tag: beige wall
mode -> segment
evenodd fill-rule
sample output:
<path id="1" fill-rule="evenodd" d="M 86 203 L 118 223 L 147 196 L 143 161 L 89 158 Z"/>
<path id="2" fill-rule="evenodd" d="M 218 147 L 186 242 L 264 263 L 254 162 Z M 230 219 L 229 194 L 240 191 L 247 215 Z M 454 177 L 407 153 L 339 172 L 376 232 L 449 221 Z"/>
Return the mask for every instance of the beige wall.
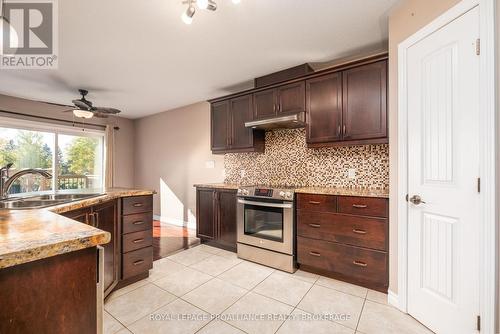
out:
<path id="1" fill-rule="evenodd" d="M 120 130 L 115 132 L 115 143 L 114 156 L 115 154 L 114 186 L 119 187 L 133 187 L 134 183 L 133 176 L 134 163 L 133 159 L 134 143 L 134 124 L 132 120 L 119 117 L 111 117 L 106 119 L 98 118 L 91 119 L 89 123 L 104 125 L 108 124 L 120 127 Z M 73 120 L 72 113 L 63 113 L 61 110 L 65 108 L 51 106 L 51 105 L 13 97 L 0 94 L 0 110 L 15 112 L 36 116 L 50 117 L 62 120 Z"/>
<path id="2" fill-rule="evenodd" d="M 389 156 L 390 162 L 390 257 L 389 264 L 390 272 L 389 279 L 390 291 L 397 293 L 398 289 L 397 264 L 398 259 L 397 249 L 398 245 L 397 212 L 398 201 L 397 194 L 397 177 L 398 173 L 397 158 L 398 160 L 397 139 L 398 136 L 397 127 L 398 120 L 397 115 L 397 96 L 398 76 L 397 69 L 398 59 L 397 50 L 398 44 L 410 36 L 460 1 L 458 0 L 403 0 L 393 8 L 389 17 L 389 122 L 390 152 Z"/>
<path id="3" fill-rule="evenodd" d="M 159 191 L 154 201 L 154 214 L 162 216 L 162 220 L 175 223 L 188 222 L 193 223 L 196 205 L 195 190 L 192 184 L 199 183 L 220 182 L 224 180 L 223 156 L 212 155 L 210 148 L 210 107 L 206 101 L 195 104 L 149 116 L 135 121 L 136 148 L 135 153 L 135 186 L 142 188 L 151 188 Z M 206 168 L 205 163 L 209 161 L 215 161 L 215 168 Z"/>

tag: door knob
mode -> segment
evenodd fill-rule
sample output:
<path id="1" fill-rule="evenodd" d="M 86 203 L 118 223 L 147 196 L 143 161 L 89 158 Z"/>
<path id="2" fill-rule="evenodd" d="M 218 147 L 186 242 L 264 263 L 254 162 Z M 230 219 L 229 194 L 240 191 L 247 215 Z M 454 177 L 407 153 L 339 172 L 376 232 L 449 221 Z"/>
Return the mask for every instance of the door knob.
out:
<path id="1" fill-rule="evenodd" d="M 414 195 L 408 200 L 415 205 L 420 205 L 418 204 L 426 203 L 426 202 L 422 200 L 422 198 L 418 195 Z"/>

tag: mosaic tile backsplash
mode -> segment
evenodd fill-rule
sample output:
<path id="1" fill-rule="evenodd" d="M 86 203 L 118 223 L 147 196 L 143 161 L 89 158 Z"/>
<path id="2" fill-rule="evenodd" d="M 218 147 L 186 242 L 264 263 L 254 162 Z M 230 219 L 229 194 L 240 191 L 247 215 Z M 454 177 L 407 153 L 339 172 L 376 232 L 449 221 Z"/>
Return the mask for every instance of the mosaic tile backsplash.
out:
<path id="1" fill-rule="evenodd" d="M 305 138 L 305 129 L 282 129 L 266 132 L 266 142 L 265 153 L 235 153 L 225 154 L 224 160 L 225 168 L 225 182 L 250 185 L 257 184 L 300 186 L 320 186 L 366 188 L 373 189 L 388 189 L 389 181 L 389 149 L 388 144 L 339 147 L 331 147 L 316 149 L 307 148 Z M 348 169 L 356 169 L 355 179 L 348 179 Z"/>

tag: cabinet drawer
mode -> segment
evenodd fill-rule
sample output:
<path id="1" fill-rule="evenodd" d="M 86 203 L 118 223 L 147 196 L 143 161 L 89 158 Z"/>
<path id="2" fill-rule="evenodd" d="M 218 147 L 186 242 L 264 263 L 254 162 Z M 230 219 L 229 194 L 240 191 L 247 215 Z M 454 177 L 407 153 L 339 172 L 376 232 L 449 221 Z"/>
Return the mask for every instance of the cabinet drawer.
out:
<path id="1" fill-rule="evenodd" d="M 142 196 L 127 197 L 123 198 L 122 212 L 124 216 L 125 215 L 152 211 L 153 207 L 152 200 L 152 195 Z"/>
<path id="2" fill-rule="evenodd" d="M 315 212 L 310 212 L 299 210 L 297 212 L 297 233 L 299 236 L 328 241 L 337 242 L 374 249 L 383 250 L 387 250 L 387 220 L 380 218 L 353 216 L 349 215 Z"/>
<path id="3" fill-rule="evenodd" d="M 140 231 L 147 230 L 151 230 L 152 228 L 153 216 L 152 212 L 143 213 L 123 216 L 122 221 L 122 233 L 125 234 Z"/>
<path id="4" fill-rule="evenodd" d="M 148 271 L 150 269 L 152 269 L 153 257 L 153 247 L 149 247 L 141 249 L 135 251 L 124 254 L 122 259 L 123 263 L 122 279 L 126 279 Z"/>
<path id="5" fill-rule="evenodd" d="M 122 236 L 122 252 L 125 253 L 149 246 L 152 246 L 152 230 L 147 230 L 145 231 L 141 231 L 127 234 Z"/>
<path id="6" fill-rule="evenodd" d="M 311 194 L 297 194 L 297 208 L 299 209 L 313 211 L 332 212 L 336 212 L 336 208 L 337 200 L 336 196 L 325 195 Z"/>
<path id="7" fill-rule="evenodd" d="M 301 237 L 297 237 L 298 261 L 301 264 L 316 268 L 324 271 L 328 271 L 340 274 L 346 277 L 350 277 L 356 280 L 370 282 L 379 285 L 387 285 L 387 253 L 379 251 L 371 250 L 319 240 L 312 239 Z"/>
<path id="8" fill-rule="evenodd" d="M 360 197 L 338 196 L 338 212 L 343 213 L 368 216 L 388 217 L 388 200 L 381 198 Z"/>

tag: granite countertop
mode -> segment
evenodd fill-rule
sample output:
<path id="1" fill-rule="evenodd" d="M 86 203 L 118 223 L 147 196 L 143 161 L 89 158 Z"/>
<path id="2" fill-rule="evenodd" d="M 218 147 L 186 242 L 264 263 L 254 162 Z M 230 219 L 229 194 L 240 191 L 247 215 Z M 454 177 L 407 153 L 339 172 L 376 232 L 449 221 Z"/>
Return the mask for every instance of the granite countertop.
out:
<path id="1" fill-rule="evenodd" d="M 371 197 L 382 198 L 389 198 L 389 193 L 388 189 L 384 190 L 375 189 L 359 188 L 347 188 L 325 187 L 302 187 L 295 189 L 295 193 L 320 194 L 328 195 L 349 196 Z"/>
<path id="2" fill-rule="evenodd" d="M 149 190 L 140 190 L 120 188 L 112 188 L 101 191 L 103 195 L 50 207 L 39 209 L 30 209 L 18 210 L 0 209 L 0 269 L 82 249 L 108 243 L 110 239 L 109 233 L 85 224 L 80 223 L 60 215 L 61 213 L 101 203 L 110 200 L 122 197 L 154 194 Z"/>
<path id="3" fill-rule="evenodd" d="M 389 198 L 389 193 L 388 189 L 382 190 L 377 189 L 359 188 L 348 188 L 326 187 L 303 187 L 297 186 L 294 193 L 324 194 L 325 195 L 352 196 L 368 197 L 385 198 Z M 195 184 L 194 187 L 205 188 L 228 189 L 238 189 L 241 185 L 237 184 L 223 183 L 208 183 L 206 184 Z"/>
<path id="4" fill-rule="evenodd" d="M 194 187 L 201 188 L 208 188 L 225 189 L 236 190 L 242 185 L 237 184 L 225 183 L 208 183 L 204 184 L 194 184 Z"/>

